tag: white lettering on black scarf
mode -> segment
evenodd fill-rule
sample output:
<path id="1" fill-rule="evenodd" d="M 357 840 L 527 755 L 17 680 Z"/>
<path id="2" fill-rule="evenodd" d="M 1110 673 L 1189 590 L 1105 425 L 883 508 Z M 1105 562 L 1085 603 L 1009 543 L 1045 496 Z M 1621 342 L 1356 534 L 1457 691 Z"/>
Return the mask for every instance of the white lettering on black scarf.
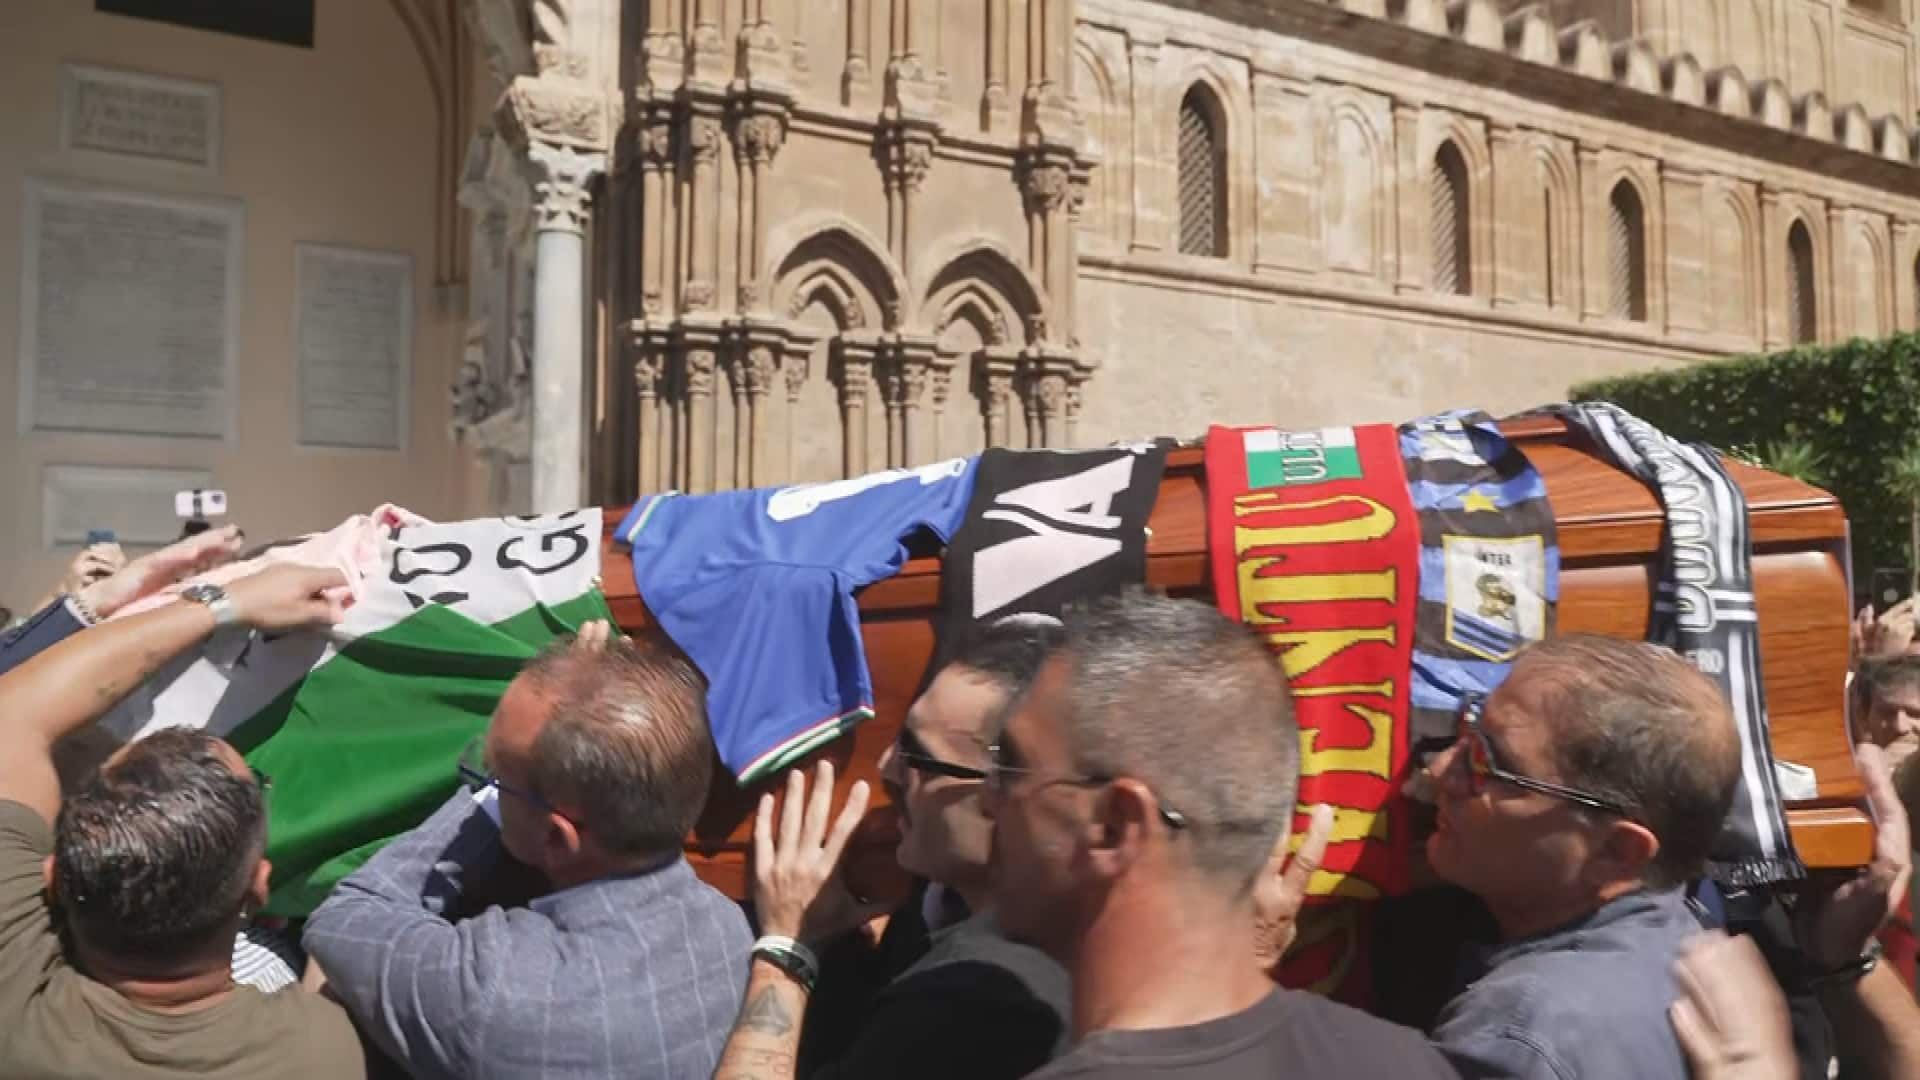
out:
<path id="1" fill-rule="evenodd" d="M 1655 490 L 1667 518 L 1648 640 L 1673 647 L 1719 684 L 1729 696 L 1742 744 L 1742 775 L 1730 812 L 1710 856 L 1710 873 L 1723 884 L 1751 886 L 1804 878 L 1806 869 L 1795 854 L 1776 780 L 1762 678 L 1747 507 L 1742 491 L 1730 479 L 1712 447 L 1679 443 L 1628 412 L 1608 403 L 1575 403 L 1546 409 L 1589 436 L 1603 454 Z"/>

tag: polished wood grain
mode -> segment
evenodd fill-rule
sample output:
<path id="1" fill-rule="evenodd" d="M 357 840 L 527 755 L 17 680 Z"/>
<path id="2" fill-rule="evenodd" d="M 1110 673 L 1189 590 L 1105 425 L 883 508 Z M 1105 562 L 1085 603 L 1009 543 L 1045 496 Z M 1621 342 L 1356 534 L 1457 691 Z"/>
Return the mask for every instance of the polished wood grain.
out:
<path id="1" fill-rule="evenodd" d="M 1749 500 L 1765 688 L 1776 755 L 1812 767 L 1818 779 L 1818 797 L 1789 808 L 1796 845 L 1809 866 L 1834 868 L 1861 865 L 1871 858 L 1872 826 L 1858 806 L 1862 791 L 1853 763 L 1843 717 L 1850 597 L 1845 568 L 1846 519 L 1836 500 L 1823 491 L 1765 471 L 1730 462 L 1729 470 Z M 1545 478 L 1557 522 L 1563 567 L 1558 630 L 1643 638 L 1650 612 L 1653 568 L 1664 526 L 1660 506 L 1645 486 L 1582 448 L 1557 420 L 1531 419 L 1502 425 Z M 928 550 L 909 560 L 897 576 L 864 589 L 859 598 L 865 645 L 875 690 L 875 718 L 816 755 L 834 761 L 842 788 L 861 778 L 878 785 L 877 762 L 895 734 L 932 657 L 940 583 L 938 552 Z M 1205 521 L 1206 484 L 1200 448 L 1174 450 L 1150 523 L 1148 583 L 1176 595 L 1210 596 Z M 704 878 L 735 897 L 746 895 L 746 858 L 757 791 L 741 791 L 721 774 L 700 823 L 687 843 L 688 856 Z M 875 897 L 900 895 L 906 880 L 893 861 L 894 821 L 883 790 L 854 847 L 849 876 L 857 891 Z M 615 617 L 629 631 L 646 628 L 652 621 L 635 591 L 627 555 L 610 538 L 623 510 L 609 510 L 603 583 Z"/>

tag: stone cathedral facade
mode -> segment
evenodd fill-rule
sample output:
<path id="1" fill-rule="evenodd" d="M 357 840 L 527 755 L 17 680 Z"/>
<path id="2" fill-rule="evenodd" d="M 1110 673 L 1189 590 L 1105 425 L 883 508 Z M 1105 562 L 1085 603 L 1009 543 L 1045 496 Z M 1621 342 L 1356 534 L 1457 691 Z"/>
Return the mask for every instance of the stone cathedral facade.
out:
<path id="1" fill-rule="evenodd" d="M 466 35 L 480 57 L 460 202 L 466 209 L 466 361 L 454 396 L 456 435 L 496 467 L 495 503 L 524 503 L 533 444 L 579 458 L 583 486 L 556 496 L 611 503 L 663 487 L 699 491 L 837 477 L 997 447 L 1061 447 L 1153 434 L 1197 435 L 1208 423 L 1389 421 L 1465 404 L 1500 412 L 1560 398 L 1579 380 L 1665 363 L 1920 327 L 1919 0 L 608 0 L 465 0 Z"/>

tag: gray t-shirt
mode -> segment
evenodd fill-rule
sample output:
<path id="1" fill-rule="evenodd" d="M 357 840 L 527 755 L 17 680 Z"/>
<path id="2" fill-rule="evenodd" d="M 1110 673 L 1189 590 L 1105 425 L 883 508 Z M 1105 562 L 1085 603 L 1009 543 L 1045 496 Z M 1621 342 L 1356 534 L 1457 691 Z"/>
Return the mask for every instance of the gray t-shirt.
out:
<path id="1" fill-rule="evenodd" d="M 18 802 L 0 801 L 0 1033 L 0 1076 L 13 1080 L 90 1077 L 140 1080 L 361 1080 L 366 1076 L 364 1054 L 353 1026 L 339 1005 L 296 989 L 270 995 L 242 985 L 210 1007 L 187 1013 L 161 1013 L 145 1010 L 68 966 L 43 895 L 42 861 L 52 850 L 51 830 L 37 812 Z"/>
<path id="2" fill-rule="evenodd" d="M 1086 1037 L 1072 1052 L 1031 1076 L 1028 1080 L 1089 1080 L 1094 1077 L 1121 1080 L 1271 1080 L 1285 1075 L 1330 1080 L 1388 1077 L 1405 1080 L 1457 1080 L 1454 1072 L 1421 1034 L 1308 993 L 1278 989 L 1245 1011 L 1213 1021 L 1180 1028 L 1138 1031 L 1102 1031 Z"/>

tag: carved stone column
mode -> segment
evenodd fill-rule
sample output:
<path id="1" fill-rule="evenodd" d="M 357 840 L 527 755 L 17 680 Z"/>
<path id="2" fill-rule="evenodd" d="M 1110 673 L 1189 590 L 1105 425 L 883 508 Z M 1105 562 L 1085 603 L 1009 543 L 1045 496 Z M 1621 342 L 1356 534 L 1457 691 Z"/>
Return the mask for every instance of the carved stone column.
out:
<path id="1" fill-rule="evenodd" d="M 585 300 L 584 285 L 584 231 L 590 207 L 590 183 L 605 169 L 605 156 L 537 142 L 529 148 L 535 211 L 535 300 L 532 432 L 532 469 L 533 509 L 537 514 L 575 510 L 582 502 L 583 394 Z"/>
<path id="2" fill-rule="evenodd" d="M 1069 213 L 1072 194 L 1071 156 L 1042 148 L 1024 154 L 1019 173 L 1029 228 L 1029 263 L 1041 277 L 1044 290 L 1058 304 L 1073 294 L 1073 279 L 1077 273 L 1074 231 Z M 1040 320 L 1040 332 L 1031 339 L 1037 342 L 1047 338 L 1048 329 L 1070 336 L 1071 325 L 1050 326 L 1046 320 Z M 1060 311 L 1055 313 L 1069 320 L 1072 312 Z"/>
<path id="3" fill-rule="evenodd" d="M 642 495 L 663 490 L 670 486 L 668 465 L 669 449 L 663 437 L 661 419 L 661 397 L 668 358 L 667 344 L 662 335 L 649 328 L 639 327 L 631 330 L 629 336 L 635 395 L 637 438 L 635 465 L 637 493 Z"/>
<path id="4" fill-rule="evenodd" d="M 717 106 L 701 101 L 690 104 L 686 121 L 687 147 L 690 180 L 686 188 L 688 200 L 687 215 L 690 252 L 687 280 L 681 306 L 683 311 L 711 310 L 715 307 L 721 234 L 719 155 L 723 138 L 721 117 Z"/>
<path id="5" fill-rule="evenodd" d="M 674 146 L 672 114 L 667 108 L 658 107 L 648 112 L 637 135 L 639 142 L 638 160 L 642 175 L 641 238 L 641 311 L 646 318 L 660 318 L 678 299 L 669 292 L 677 278 L 672 261 L 675 214 Z"/>
<path id="6" fill-rule="evenodd" d="M 761 99 L 742 99 L 735 104 L 734 141 L 739 177 L 737 250 L 738 310 L 744 313 L 761 310 L 766 300 L 765 288 L 759 277 L 765 257 L 764 246 L 768 225 L 763 196 L 765 176 L 784 141 L 786 126 L 785 102 L 771 102 Z"/>
<path id="7" fill-rule="evenodd" d="M 987 31 L 986 35 L 985 88 L 981 104 L 982 124 L 989 133 L 999 135 L 1006 133 L 1013 122 L 1012 99 L 1009 88 L 1011 56 L 1011 0 L 986 0 Z"/>
<path id="8" fill-rule="evenodd" d="M 942 461 L 945 456 L 943 448 L 944 413 L 951 394 L 952 376 L 961 359 L 957 354 L 936 352 L 930 365 L 931 415 L 928 425 L 929 435 L 927 442 L 928 461 Z"/>
<path id="9" fill-rule="evenodd" d="M 1422 157 L 1421 114 L 1418 106 L 1397 101 L 1393 107 L 1395 145 L 1397 150 L 1396 215 L 1398 239 L 1395 286 L 1402 293 L 1426 291 L 1431 280 L 1428 253 L 1430 246 L 1425 220 L 1430 203 L 1426 196 L 1429 165 Z"/>
<path id="10" fill-rule="evenodd" d="M 983 396 L 981 404 L 986 431 L 986 446 L 991 447 L 1006 447 L 1010 445 L 1010 426 L 1013 419 L 1014 382 L 1019 365 L 1018 353 L 1009 349 L 988 349 L 985 355 Z"/>
<path id="11" fill-rule="evenodd" d="M 715 490 L 715 445 L 716 429 L 713 400 L 719 376 L 719 357 L 723 342 L 718 327 L 683 322 L 676 330 L 676 350 L 679 366 L 680 408 L 684 487 L 692 493 L 707 493 Z"/>
<path id="12" fill-rule="evenodd" d="M 748 385 L 748 354 L 744 340 L 737 338 L 729 341 L 722 365 L 732 400 L 732 443 L 724 475 L 717 480 L 716 485 L 723 483 L 730 488 L 745 488 L 750 486 L 751 460 L 751 418 Z"/>
<path id="13" fill-rule="evenodd" d="M 1047 355 L 1039 359 L 1039 365 L 1034 374 L 1034 387 L 1032 397 L 1038 420 L 1038 447 L 1059 448 L 1068 444 L 1067 428 L 1071 380 L 1074 374 L 1071 359 L 1058 355 Z"/>
<path id="14" fill-rule="evenodd" d="M 889 210 L 888 227 L 889 250 L 899 266 L 911 265 L 913 251 L 915 211 L 925 178 L 931 167 L 936 136 L 932 127 L 896 121 L 882 126 L 876 134 L 876 156 L 881 163 Z"/>
<path id="15" fill-rule="evenodd" d="M 843 472 L 846 477 L 861 475 L 869 470 L 866 406 L 873 380 L 877 343 L 851 340 L 843 336 L 835 343 L 839 351 L 840 369 L 839 391 L 843 437 Z"/>
<path id="16" fill-rule="evenodd" d="M 761 341 L 749 337 L 744 366 L 749 401 L 750 431 L 747 447 L 750 459 L 745 471 L 745 486 L 760 487 L 773 483 L 775 473 L 769 447 L 769 429 L 773 417 L 769 397 L 779 373 L 779 344 L 777 340 Z"/>
<path id="17" fill-rule="evenodd" d="M 922 406 L 937 353 L 937 343 L 932 339 L 901 338 L 892 347 L 891 383 L 889 397 L 890 467 L 913 467 L 927 463 L 927 425 Z"/>
<path id="18" fill-rule="evenodd" d="M 789 483 L 798 481 L 797 442 L 799 399 L 810 373 L 810 361 L 818 340 L 809 337 L 796 336 L 788 340 L 784 354 L 782 372 L 787 402 L 785 440 L 785 458 L 782 470 L 782 478 Z"/>
<path id="19" fill-rule="evenodd" d="M 728 79 L 731 54 L 721 28 L 721 0 L 694 0 L 694 19 L 691 38 L 692 54 L 689 66 L 691 81 L 711 85 L 721 85 Z"/>
<path id="20" fill-rule="evenodd" d="M 850 105 L 870 87 L 871 29 L 870 0 L 847 0 L 847 59 L 841 82 L 841 100 L 843 105 Z"/>

